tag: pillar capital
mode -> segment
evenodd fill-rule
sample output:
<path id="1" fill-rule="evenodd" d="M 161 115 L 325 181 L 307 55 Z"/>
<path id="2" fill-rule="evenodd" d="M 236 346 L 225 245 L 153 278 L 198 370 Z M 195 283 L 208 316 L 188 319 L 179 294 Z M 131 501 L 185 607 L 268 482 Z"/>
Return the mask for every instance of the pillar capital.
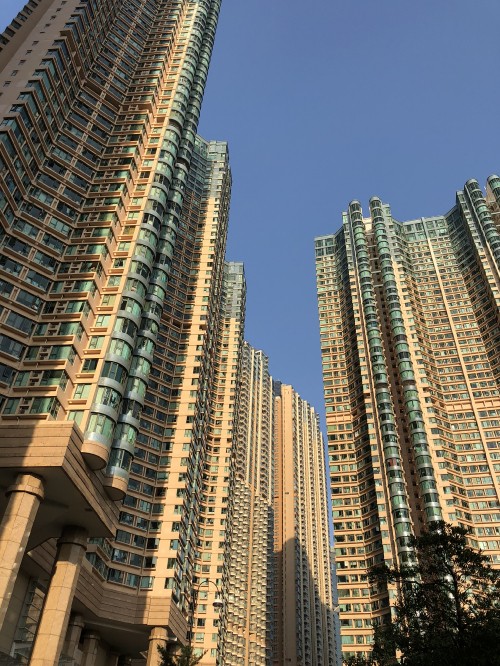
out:
<path id="1" fill-rule="evenodd" d="M 161 658 L 159 648 L 164 648 L 167 646 L 168 638 L 168 630 L 164 627 L 152 627 L 149 636 L 149 646 L 146 666 L 160 666 L 161 662 Z"/>
<path id="2" fill-rule="evenodd" d="M 9 486 L 6 492 L 7 496 L 16 492 L 20 492 L 33 495 L 41 502 L 44 498 L 44 487 L 42 479 L 40 477 L 30 474 L 19 474 L 13 484 Z"/>
<path id="3" fill-rule="evenodd" d="M 150 632 L 149 636 L 149 640 L 163 640 L 167 641 L 168 639 L 168 632 L 166 628 L 162 627 L 153 627 Z"/>
<path id="4" fill-rule="evenodd" d="M 83 636 L 82 657 L 81 666 L 95 666 L 98 658 L 99 646 L 101 638 L 99 633 L 91 629 L 84 632 Z"/>
<path id="5" fill-rule="evenodd" d="M 74 626 L 83 629 L 85 625 L 84 619 L 82 615 L 78 613 L 77 613 L 70 615 L 70 626 Z"/>
<path id="6" fill-rule="evenodd" d="M 88 537 L 88 532 L 83 528 L 75 526 L 68 526 L 64 528 L 62 533 L 58 540 L 58 545 L 60 546 L 64 544 L 73 544 L 82 547 L 86 549 Z"/>

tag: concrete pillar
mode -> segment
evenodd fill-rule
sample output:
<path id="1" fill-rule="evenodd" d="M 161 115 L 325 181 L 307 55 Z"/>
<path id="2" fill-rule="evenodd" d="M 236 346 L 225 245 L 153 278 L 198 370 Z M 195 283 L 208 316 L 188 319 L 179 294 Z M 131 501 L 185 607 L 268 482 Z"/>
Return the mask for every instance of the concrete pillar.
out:
<path id="1" fill-rule="evenodd" d="M 106 666 L 118 666 L 120 655 L 119 653 L 115 653 L 113 652 L 108 655 L 106 662 Z"/>
<path id="2" fill-rule="evenodd" d="M 85 632 L 84 636 L 83 645 L 81 666 L 95 666 L 97 658 L 99 645 L 100 641 L 100 635 L 96 632 Z"/>
<path id="3" fill-rule="evenodd" d="M 63 649 L 63 654 L 70 658 L 75 658 L 75 651 L 79 643 L 84 624 L 83 617 L 78 614 L 73 614 L 70 618 L 68 629 Z"/>
<path id="4" fill-rule="evenodd" d="M 182 649 L 182 645 L 178 641 L 170 644 L 170 649 L 169 651 L 173 657 L 177 657 L 181 656 Z"/>
<path id="5" fill-rule="evenodd" d="M 52 575 L 41 616 L 39 627 L 36 636 L 30 661 L 30 666 L 53 666 L 58 663 L 68 626 L 71 609 L 81 565 L 87 547 L 87 532 L 83 529 L 75 527 L 67 527 L 58 541 L 58 550 Z"/>
<path id="6" fill-rule="evenodd" d="M 162 627 L 155 627 L 151 629 L 149 640 L 149 645 L 147 661 L 147 666 L 159 666 L 161 662 L 161 657 L 157 647 L 166 647 L 167 645 L 168 634 L 166 629 Z"/>
<path id="7" fill-rule="evenodd" d="M 43 499 L 43 484 L 40 478 L 29 474 L 18 474 L 15 483 L 6 491 L 9 498 L 7 508 L 0 524 L 0 630 L 5 619 L 14 586 L 31 531 L 40 503 Z"/>

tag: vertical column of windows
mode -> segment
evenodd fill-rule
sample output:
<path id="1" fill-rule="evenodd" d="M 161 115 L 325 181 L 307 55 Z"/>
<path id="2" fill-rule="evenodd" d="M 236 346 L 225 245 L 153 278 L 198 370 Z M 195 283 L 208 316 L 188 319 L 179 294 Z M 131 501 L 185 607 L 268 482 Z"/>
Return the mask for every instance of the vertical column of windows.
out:
<path id="1" fill-rule="evenodd" d="M 201 488 L 200 519 L 201 532 L 211 538 L 199 540 L 195 563 L 196 574 L 193 579 L 194 586 L 204 591 L 204 602 L 195 606 L 194 619 L 194 643 L 207 651 L 207 663 L 213 663 L 221 647 L 220 640 L 222 634 L 221 611 L 216 602 L 224 586 L 225 566 L 228 556 L 227 543 L 231 536 L 230 531 L 232 527 L 229 502 L 230 471 L 236 434 L 234 414 L 236 408 L 239 361 L 242 342 L 245 300 L 245 286 L 241 266 L 237 264 L 226 264 L 224 268 L 223 288 L 217 306 L 221 311 L 218 334 L 212 391 L 211 414 L 207 436 L 207 451 Z M 205 242 L 214 242 L 214 236 L 205 233 Z M 214 169 L 212 183 L 216 174 Z M 205 252 L 211 248 L 205 246 Z"/>
<path id="2" fill-rule="evenodd" d="M 413 368 L 405 325 L 392 263 L 393 259 L 389 245 L 382 205 L 379 199 L 374 198 L 370 202 L 371 215 L 385 298 L 387 305 L 392 339 L 397 360 L 397 366 L 402 386 L 406 413 L 408 421 L 418 479 L 427 520 L 430 521 L 442 519 L 432 463 L 428 448 L 427 436 Z M 395 532 L 399 535 L 397 526 Z M 393 470 L 389 470 L 390 476 Z"/>
<path id="3" fill-rule="evenodd" d="M 159 325 L 161 310 L 162 297 L 164 290 L 162 286 L 166 281 L 174 248 L 173 242 L 178 226 L 186 178 L 186 165 L 178 163 L 169 189 L 165 183 L 165 171 L 160 171 L 160 179 L 150 188 L 145 215 L 150 216 L 145 220 L 149 222 L 156 214 L 160 223 L 160 240 L 156 240 L 154 231 L 142 228 L 142 242 L 137 242 L 135 252 L 146 267 L 142 270 L 148 273 L 148 289 L 145 298 L 138 301 L 136 297 L 128 300 L 127 305 L 144 308 L 144 313 L 140 331 L 146 336 L 151 329 Z M 123 490 L 131 460 L 130 452 L 137 432 L 137 418 L 120 415 L 118 436 L 113 442 L 107 471 L 109 492 L 119 495 Z M 197 73 L 200 77 L 200 85 L 204 86 L 206 75 L 203 57 L 209 58 L 213 41 L 210 36 L 203 41 L 199 57 L 201 65 L 198 69 L 196 56 L 185 60 L 183 67 L 191 67 L 193 74 Z M 147 381 L 151 366 L 150 361 L 142 354 L 134 352 L 130 371 L 136 379 Z M 143 402 L 135 399 L 131 405 L 128 398 L 126 405 L 129 409 L 129 414 L 134 411 L 140 412 Z M 198 8 L 197 16 L 202 26 L 207 19 L 208 7 Z M 170 142 L 176 133 L 172 130 L 166 140 Z M 151 273 L 154 265 L 154 282 L 151 282 Z M 199 107 L 194 115 L 197 124 Z M 170 122 L 176 123 L 178 119 L 171 117 Z M 179 122 L 181 137 L 183 122 Z M 213 7 L 209 18 L 213 18 Z M 156 244 L 156 254 L 152 249 Z M 175 148 L 174 155 L 179 159 Z M 132 305 L 135 300 L 137 306 Z"/>
<path id="4" fill-rule="evenodd" d="M 500 235 L 494 221 L 491 216 L 488 206 L 477 181 L 475 180 L 469 180 L 465 185 L 464 192 L 477 219 L 483 235 L 487 243 L 496 262 L 497 268 L 497 272 L 500 268 Z"/>
<path id="5" fill-rule="evenodd" d="M 58 147 L 56 141 L 62 141 L 74 155 L 79 144 L 70 136 L 83 139 L 81 128 L 87 127 L 89 121 L 83 116 L 89 112 L 89 107 L 82 102 L 75 102 L 76 90 L 81 81 L 78 66 L 74 66 L 76 55 L 74 44 L 71 52 L 63 39 L 57 39 L 47 53 L 28 85 L 33 92 L 21 93 L 17 104 L 11 108 L 11 112 L 17 115 L 17 120 L 12 122 L 22 123 L 30 135 L 30 143 L 21 143 L 23 156 L 29 163 L 28 169 L 40 168 L 38 179 L 25 196 L 33 202 L 21 205 L 21 213 L 35 219 L 35 224 L 16 221 L 31 237 L 37 236 L 36 227 L 50 225 L 56 234 L 45 234 L 41 240 L 45 247 L 45 252 L 37 251 L 33 258 L 53 277 L 57 267 L 59 276 L 67 265 L 57 261 L 63 253 L 69 254 L 76 246 L 67 247 L 67 241 L 71 230 L 76 222 L 89 186 L 87 178 L 92 176 L 93 170 L 84 163 L 88 156 L 82 146 L 81 160 L 73 161 L 77 171 L 67 171 L 65 164 L 73 160 L 71 153 Z M 62 326 L 67 328 L 68 324 L 57 324 L 57 312 L 88 313 L 88 303 L 75 297 L 92 301 L 97 287 L 95 280 L 59 280 L 53 283 L 38 273 L 30 270 L 27 275 L 31 286 L 42 288 L 54 296 L 43 308 L 44 314 L 53 314 L 55 322 L 37 327 L 37 334 L 62 332 Z M 73 23 L 79 23 L 80 38 L 84 39 L 91 31 L 84 17 L 75 15 Z M 34 299 L 28 295 L 23 301 L 31 301 L 31 306 L 40 311 L 42 298 Z M 74 340 L 79 356 L 81 352 L 81 334 Z M 98 123 L 89 127 L 89 131 L 99 131 L 103 135 Z M 79 114 L 71 110 L 70 104 L 79 107 Z M 48 119 L 50 124 L 46 126 L 42 117 Z M 71 118 L 74 125 L 63 121 Z M 94 164 L 98 158 L 92 154 Z M 98 31 L 97 23 L 92 29 Z M 89 2 L 88 11 L 93 10 Z M 60 232 L 62 239 L 56 237 Z M 83 179 L 77 172 L 83 173 Z M 88 272 L 88 266 L 82 272 Z M 36 148 L 30 149 L 32 143 Z"/>
<path id="6" fill-rule="evenodd" d="M 377 445 L 369 443 L 376 435 L 371 433 L 372 403 L 358 298 L 354 280 L 353 257 L 349 235 L 349 221 L 347 213 L 344 217 L 344 229 L 334 237 L 325 237 L 316 241 L 318 291 L 328 439 L 330 478 L 336 546 L 335 550 L 340 583 L 339 592 L 342 615 L 342 642 L 348 655 L 351 649 L 362 650 L 370 639 L 371 613 L 376 618 L 387 604 L 387 593 L 369 597 L 364 568 L 383 560 L 381 537 L 390 534 L 378 525 L 385 524 L 385 505 L 376 501 L 384 497 L 377 456 L 371 454 L 372 449 L 377 450 Z"/>
<path id="7" fill-rule="evenodd" d="M 399 555 L 403 562 L 412 558 L 412 551 L 409 544 L 409 538 L 412 532 L 406 489 L 404 481 L 400 447 L 397 436 L 396 425 L 389 385 L 387 369 L 384 356 L 382 337 L 380 331 L 363 221 L 359 204 L 351 202 L 349 210 L 363 309 L 363 320 L 366 327 L 372 374 L 374 383 L 383 449 L 385 466 L 387 471 L 392 515 Z"/>

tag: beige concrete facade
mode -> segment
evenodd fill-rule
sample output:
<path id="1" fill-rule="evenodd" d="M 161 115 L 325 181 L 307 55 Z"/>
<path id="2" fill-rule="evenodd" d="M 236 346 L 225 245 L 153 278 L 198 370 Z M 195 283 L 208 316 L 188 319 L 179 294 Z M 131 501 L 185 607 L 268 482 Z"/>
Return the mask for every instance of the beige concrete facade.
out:
<path id="1" fill-rule="evenodd" d="M 228 263 L 225 267 L 222 293 L 223 311 L 220 322 L 219 339 L 216 356 L 209 428 L 207 432 L 207 455 L 204 467 L 198 536 L 195 564 L 193 607 L 192 643 L 196 650 L 205 653 L 201 663 L 208 666 L 219 663 L 221 614 L 224 607 L 223 576 L 229 554 L 228 549 L 230 486 L 231 469 L 234 459 L 234 423 L 237 407 L 239 384 L 241 350 L 243 341 L 246 289 L 243 265 L 238 263 Z"/>
<path id="2" fill-rule="evenodd" d="M 274 583 L 273 492 L 274 451 L 273 446 L 273 405 L 272 380 L 269 374 L 267 356 L 245 343 L 242 354 L 241 382 L 238 404 L 233 476 L 231 486 L 231 533 L 225 587 L 224 631 L 221 637 L 223 641 L 223 664 L 243 664 L 251 666 L 270 663 L 272 646 L 274 639 L 274 602 L 272 590 Z"/>
<path id="3" fill-rule="evenodd" d="M 275 416 L 276 458 L 274 507 L 275 521 L 275 550 L 277 558 L 280 596 L 278 604 L 278 639 L 273 655 L 273 664 L 291 663 L 303 666 L 322 664 L 333 666 L 337 665 L 335 644 L 327 501 L 323 438 L 316 411 L 295 392 L 291 386 L 275 383 Z"/>
<path id="4" fill-rule="evenodd" d="M 500 200 L 499 178 L 489 178 L 487 202 L 476 181 L 469 181 L 457 195 L 456 205 L 447 215 L 401 223 L 392 217 L 389 207 L 376 198 L 370 200 L 370 217 L 363 217 L 359 202 L 352 202 L 337 235 L 316 238 L 316 263 L 333 513 L 343 655 L 369 652 L 373 626 L 387 618 L 395 597 L 395 589 L 376 590 L 367 583 L 367 570 L 376 563 L 404 563 L 411 555 L 407 539 L 435 520 L 442 519 L 471 529 L 470 544 L 486 552 L 495 566 L 500 566 L 500 476 L 500 445 L 495 428 L 500 415 L 499 350 L 500 293 L 498 204 Z"/>
<path id="5" fill-rule="evenodd" d="M 275 598 L 274 511 L 278 510 L 273 489 L 275 460 L 269 449 L 275 405 L 270 381 L 250 380 L 256 399 L 244 409 L 255 433 L 249 457 L 241 456 L 246 438 L 238 435 L 245 283 L 242 265 L 225 261 L 231 182 L 227 144 L 198 138 L 196 131 L 221 0 L 31 0 L 0 38 L 0 437 L 0 547 L 3 553 L 0 652 L 28 665 L 68 664 L 76 666 L 158 666 L 158 644 L 172 650 L 190 641 L 205 666 L 220 664 L 230 605 L 229 547 L 235 544 L 231 510 L 235 485 L 244 479 L 240 518 L 250 526 L 249 552 L 242 555 L 237 618 L 244 628 L 244 659 L 257 665 L 271 661 L 275 631 L 284 637 L 281 607 L 291 608 L 291 596 Z M 294 405 L 284 422 L 291 433 L 278 453 L 291 469 L 310 458 L 310 489 L 293 498 L 302 515 L 286 573 L 279 584 L 290 591 L 300 563 L 302 583 L 297 664 L 311 664 L 311 658 L 330 663 L 328 606 L 327 527 L 313 493 L 322 491 L 320 458 L 310 449 L 322 449 L 313 412 L 292 392 Z M 317 507 L 319 524 L 305 522 L 305 506 Z M 308 422 L 299 435 L 287 417 Z M 280 553 L 291 546 L 280 540 Z"/>
<path id="6" fill-rule="evenodd" d="M 32 654 L 31 663 L 54 664 L 59 659 L 66 636 L 79 575 L 87 545 L 87 533 L 109 538 L 114 532 L 117 515 L 116 507 L 107 499 L 102 477 L 88 469 L 81 455 L 82 436 L 72 423 L 39 422 L 33 425 L 0 426 L 0 482 L 7 492 L 2 505 L 3 515 L 0 542 L 3 552 L 1 609 L 3 622 L 0 644 L 0 651 L 15 652 L 15 644 L 19 645 L 19 657 L 31 651 L 36 630 L 39 648 Z M 53 538 L 59 538 L 58 550 L 52 547 Z M 10 486 L 9 479 L 16 480 Z"/>
<path id="7" fill-rule="evenodd" d="M 236 372 L 244 311 L 244 279 L 237 299 L 230 278 L 243 270 L 224 262 L 231 180 L 226 144 L 201 140 L 196 129 L 218 16 L 219 1 L 96 0 L 82 5 L 75 0 L 31 0 L 0 39 L 0 111 L 4 119 L 0 133 L 0 223 L 3 232 L 0 259 L 0 389 L 0 484 L 8 496 L 0 500 L 5 568 L 0 573 L 5 631 L 0 632 L 0 649 L 25 663 L 54 664 L 61 658 L 77 665 L 156 664 L 158 644 L 179 645 L 190 640 L 189 623 L 193 618 L 209 663 L 215 663 L 218 629 L 211 588 L 205 627 L 201 627 L 202 611 L 192 605 L 205 579 L 216 582 L 222 577 L 231 441 L 231 411 L 237 384 Z M 214 415 L 223 404 L 222 434 Z M 207 546 L 200 551 L 198 541 L 203 529 Z M 207 538 L 211 520 L 216 522 L 213 539 Z"/>
<path id="8" fill-rule="evenodd" d="M 149 641 L 149 645 L 147 662 L 147 666 L 158 666 L 161 662 L 161 656 L 159 650 L 159 648 L 165 649 L 167 647 L 168 637 L 168 633 L 166 629 L 160 627 L 156 627 L 151 630 Z"/>
<path id="9" fill-rule="evenodd" d="M 30 663 L 34 666 L 48 666 L 55 663 L 59 660 L 69 624 L 70 614 L 80 570 L 87 546 L 87 531 L 81 528 L 67 527 L 59 539 L 57 552 L 48 590 L 46 595 L 42 614 L 31 654 Z"/>
<path id="10" fill-rule="evenodd" d="M 221 659 L 224 666 L 271 666 L 291 663 L 297 666 L 336 665 L 327 500 L 323 443 L 316 412 L 290 387 L 274 381 L 269 374 L 267 356 L 245 343 L 242 358 L 241 390 L 238 407 L 237 436 L 231 510 L 231 539 L 227 575 L 225 579 L 226 603 L 223 619 Z"/>
<path id="11" fill-rule="evenodd" d="M 19 474 L 14 484 L 7 489 L 8 504 L 0 524 L 0 630 L 3 624 L 11 599 L 12 593 L 26 548 L 33 526 L 40 503 L 43 499 L 43 484 L 40 478 L 27 474 Z"/>

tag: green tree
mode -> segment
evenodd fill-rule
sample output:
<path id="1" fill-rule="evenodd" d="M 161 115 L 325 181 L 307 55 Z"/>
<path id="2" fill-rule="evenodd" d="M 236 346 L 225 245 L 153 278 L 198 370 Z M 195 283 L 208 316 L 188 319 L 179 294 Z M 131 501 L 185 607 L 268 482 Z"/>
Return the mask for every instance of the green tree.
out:
<path id="1" fill-rule="evenodd" d="M 159 646 L 158 650 L 161 656 L 161 661 L 160 666 L 195 666 L 199 664 L 205 653 L 197 655 L 193 646 L 188 645 L 182 647 L 180 653 L 176 655 L 169 654 L 167 648 Z"/>
<path id="2" fill-rule="evenodd" d="M 349 657 L 344 660 L 344 666 L 374 666 L 377 664 L 372 657 L 364 657 L 359 655 Z"/>
<path id="3" fill-rule="evenodd" d="M 500 666 L 500 572 L 492 569 L 486 556 L 470 547 L 467 542 L 468 529 L 439 522 L 431 525 L 420 537 L 410 539 L 417 555 L 417 563 L 399 568 L 379 567 L 371 570 L 370 577 L 372 584 L 397 583 L 399 592 L 392 621 L 376 628 L 371 663 L 384 666 L 400 663 L 406 666 Z"/>

